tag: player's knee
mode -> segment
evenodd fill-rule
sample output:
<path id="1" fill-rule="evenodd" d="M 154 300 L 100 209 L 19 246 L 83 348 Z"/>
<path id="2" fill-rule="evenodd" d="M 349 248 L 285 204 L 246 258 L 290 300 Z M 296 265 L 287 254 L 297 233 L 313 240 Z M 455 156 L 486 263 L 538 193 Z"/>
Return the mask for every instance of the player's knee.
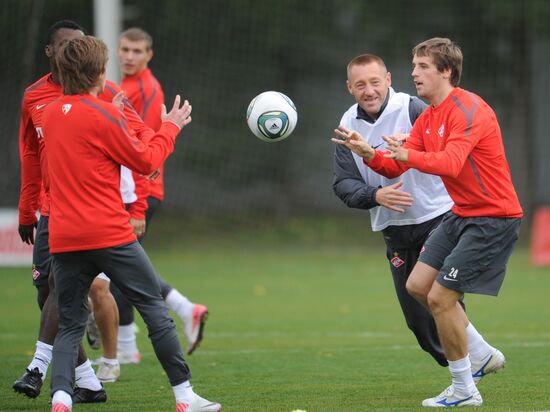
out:
<path id="1" fill-rule="evenodd" d="M 102 302 L 107 299 L 110 293 L 109 288 L 109 282 L 99 279 L 95 279 L 92 283 L 89 292 L 90 299 L 92 300 L 94 306 L 101 305 Z"/>
<path id="2" fill-rule="evenodd" d="M 418 282 L 411 278 L 410 277 L 407 281 L 406 286 L 407 292 L 416 299 L 420 301 L 425 301 L 427 297 L 428 292 L 425 287 L 422 283 Z"/>
<path id="3" fill-rule="evenodd" d="M 449 307 L 449 303 L 442 294 L 436 291 L 432 290 L 427 294 L 427 302 L 431 312 L 434 316 L 441 312 L 445 310 Z"/>

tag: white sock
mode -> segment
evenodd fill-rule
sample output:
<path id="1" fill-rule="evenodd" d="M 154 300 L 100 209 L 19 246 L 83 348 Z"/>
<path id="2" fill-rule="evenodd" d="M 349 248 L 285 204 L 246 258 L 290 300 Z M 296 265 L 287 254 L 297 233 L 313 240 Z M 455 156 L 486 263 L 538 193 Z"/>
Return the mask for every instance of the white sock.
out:
<path id="1" fill-rule="evenodd" d="M 465 356 L 467 357 L 454 361 L 448 361 L 449 365 L 449 369 L 452 377 L 452 383 L 456 393 L 463 395 L 468 395 L 472 393 L 476 387 L 472 376 L 471 369 L 471 365 L 469 356 Z"/>
<path id="2" fill-rule="evenodd" d="M 167 295 L 165 300 L 170 309 L 171 309 L 185 322 L 186 319 L 191 319 L 192 315 L 193 304 L 187 297 L 183 296 L 180 292 L 173 288 Z"/>
<path id="3" fill-rule="evenodd" d="M 103 356 L 102 356 L 100 360 L 101 363 L 112 366 L 118 366 L 119 364 L 119 362 L 117 358 L 113 359 L 107 358 Z"/>
<path id="4" fill-rule="evenodd" d="M 117 347 L 118 352 L 134 354 L 138 351 L 136 339 L 136 335 L 134 329 L 133 323 L 128 325 L 120 325 L 118 334 Z"/>
<path id="5" fill-rule="evenodd" d="M 83 364 L 75 368 L 75 385 L 79 387 L 89 389 L 93 391 L 101 390 L 102 386 L 96 375 L 88 358 Z"/>
<path id="6" fill-rule="evenodd" d="M 33 358 L 27 369 L 30 370 L 37 368 L 42 375 L 42 380 L 44 383 L 48 369 L 48 368 L 52 358 L 52 352 L 53 346 L 37 340 L 36 345 L 36 350 Z"/>
<path id="7" fill-rule="evenodd" d="M 52 400 L 52 405 L 58 404 L 59 403 L 63 404 L 69 408 L 71 411 L 72 409 L 72 400 L 71 395 L 70 395 L 66 392 L 61 390 L 57 390 L 53 395 Z"/>
<path id="8" fill-rule="evenodd" d="M 471 359 L 475 362 L 480 362 L 495 351 L 495 348 L 488 344 L 475 328 L 471 322 L 470 322 L 466 328 L 467 337 L 468 341 L 468 350 L 470 354 Z"/>
<path id="9" fill-rule="evenodd" d="M 176 399 L 176 403 L 183 403 L 181 402 L 190 403 L 194 399 L 195 395 L 189 380 L 184 382 L 176 386 L 172 386 L 173 391 Z"/>

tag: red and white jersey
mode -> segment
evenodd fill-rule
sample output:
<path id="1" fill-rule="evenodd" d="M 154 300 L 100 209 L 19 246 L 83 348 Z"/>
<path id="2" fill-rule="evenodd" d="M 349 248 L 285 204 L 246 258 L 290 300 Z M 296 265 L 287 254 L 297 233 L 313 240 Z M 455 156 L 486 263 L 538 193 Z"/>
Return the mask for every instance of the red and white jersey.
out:
<path id="1" fill-rule="evenodd" d="M 51 253 L 98 249 L 117 246 L 137 240 L 120 195 L 120 166 L 123 165 L 139 173 L 147 175 L 157 169 L 172 151 L 179 129 L 174 123 L 164 122 L 157 133 L 145 142 L 137 138 L 133 129 L 129 127 L 127 118 L 115 105 L 102 101 L 93 95 L 63 95 L 49 105 L 42 114 L 42 128 L 47 155 L 51 197 L 51 210 L 49 224 L 50 235 L 49 240 Z"/>
<path id="2" fill-rule="evenodd" d="M 162 122 L 161 117 L 161 106 L 164 102 L 164 94 L 161 86 L 148 67 L 136 75 L 125 77 L 122 81 L 121 86 L 133 107 L 147 125 L 155 131 L 159 130 Z M 149 181 L 149 195 L 162 201 L 164 198 L 164 167 L 161 165 L 160 174 L 156 179 Z"/>
<path id="3" fill-rule="evenodd" d="M 62 95 L 62 86 L 53 81 L 50 72 L 26 89 L 23 98 L 19 140 L 21 167 L 21 186 L 19 204 L 19 223 L 25 225 L 36 223 L 36 211 L 39 210 L 41 215 L 49 216 L 50 202 L 46 155 L 44 151 L 41 118 L 44 108 Z M 155 134 L 153 130 L 146 126 L 127 100 L 124 106 L 124 111 L 129 123 L 140 139 L 145 141 Z M 107 80 L 104 92 L 98 96 L 106 102 L 111 102 L 113 98 L 121 89 L 114 83 Z M 142 202 L 136 202 L 131 209 L 131 217 L 144 218 L 147 206 L 145 194 Z M 145 177 L 141 179 L 145 182 L 140 187 L 140 179 L 136 180 L 136 191 L 148 192 Z"/>
<path id="4" fill-rule="evenodd" d="M 409 137 L 404 145 L 408 150 L 408 162 L 404 163 L 382 157 L 383 153 L 379 151 L 367 166 L 388 177 L 395 177 L 409 168 L 414 168 L 423 172 L 441 176 L 447 190 L 455 204 L 452 209 L 456 215 L 464 217 L 484 216 L 497 217 L 521 217 L 523 213 L 514 188 L 509 167 L 506 158 L 499 125 L 495 114 L 489 105 L 478 96 L 461 88 L 455 88 L 439 106 L 426 109 L 415 123 Z"/>

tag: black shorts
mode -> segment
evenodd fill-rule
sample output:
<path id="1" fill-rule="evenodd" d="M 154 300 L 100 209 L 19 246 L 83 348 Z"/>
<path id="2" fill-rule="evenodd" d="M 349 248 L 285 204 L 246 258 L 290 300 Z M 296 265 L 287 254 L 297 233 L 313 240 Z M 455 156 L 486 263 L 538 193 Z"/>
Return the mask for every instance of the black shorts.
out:
<path id="1" fill-rule="evenodd" d="M 49 235 L 48 224 L 49 218 L 46 216 L 41 216 L 38 223 L 35 236 L 35 242 L 33 248 L 33 258 L 32 271 L 33 285 L 37 286 L 48 285 L 48 278 L 50 271 L 52 258 L 50 254 L 49 245 Z"/>
<path id="2" fill-rule="evenodd" d="M 438 227 L 428 239 L 418 260 L 440 271 L 436 281 L 445 287 L 463 293 L 476 293 L 497 296 L 504 279 L 506 266 L 514 245 L 519 236 L 520 218 L 473 217 L 463 218 L 449 212 Z"/>

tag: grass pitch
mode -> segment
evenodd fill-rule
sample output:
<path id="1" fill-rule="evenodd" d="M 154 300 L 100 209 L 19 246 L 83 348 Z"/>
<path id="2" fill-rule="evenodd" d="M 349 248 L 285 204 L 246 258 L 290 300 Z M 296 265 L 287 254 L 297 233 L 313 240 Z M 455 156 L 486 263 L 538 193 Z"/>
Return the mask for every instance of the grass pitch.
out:
<path id="1" fill-rule="evenodd" d="M 419 349 L 413 336 L 406 328 L 393 289 L 393 285 L 379 236 L 367 241 L 349 236 L 345 242 L 325 236 L 316 237 L 311 229 L 311 235 L 292 241 L 292 233 L 259 240 L 253 237 L 231 238 L 167 245 L 149 252 L 155 267 L 170 283 L 194 301 L 206 304 L 211 311 L 203 343 L 195 353 L 187 358 L 194 376 L 194 389 L 203 396 L 223 403 L 223 411 L 375 411 L 421 411 L 421 400 L 436 395 L 449 384 L 448 370 L 440 367 Z M 518 248 L 513 255 L 500 297 L 468 296 L 466 301 L 472 321 L 488 340 L 503 351 L 508 361 L 504 372 L 484 378 L 479 387 L 484 399 L 483 411 L 550 411 L 550 305 L 547 297 L 550 284 L 550 270 L 531 268 L 526 249 Z M 49 375 L 39 399 L 31 400 L 13 392 L 11 385 L 28 364 L 34 350 L 39 315 L 28 269 L 0 268 L 0 389 L 0 411 L 49 411 Z M 123 365 L 120 382 L 105 385 L 109 398 L 107 404 L 74 406 L 74 411 L 173 411 L 173 396 L 165 375 L 154 355 L 143 322 L 139 319 L 138 343 L 144 359 L 140 365 Z M 98 357 L 101 352 L 89 350 L 90 358 Z M 182 323 L 176 319 L 180 333 Z"/>

